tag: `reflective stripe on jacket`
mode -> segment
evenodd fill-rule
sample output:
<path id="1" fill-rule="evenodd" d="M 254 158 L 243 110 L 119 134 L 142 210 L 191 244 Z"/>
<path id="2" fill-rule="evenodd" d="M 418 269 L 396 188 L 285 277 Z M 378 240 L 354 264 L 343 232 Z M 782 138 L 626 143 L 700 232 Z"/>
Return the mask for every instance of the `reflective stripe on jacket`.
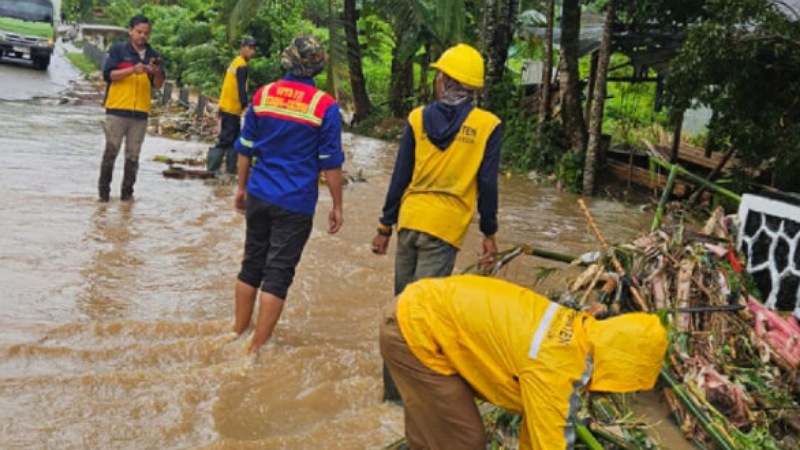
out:
<path id="1" fill-rule="evenodd" d="M 444 151 L 432 144 L 423 130 L 423 107 L 414 110 L 409 116 L 409 123 L 414 133 L 415 145 L 415 157 L 412 179 L 403 196 L 398 219 L 398 229 L 407 228 L 430 234 L 460 248 L 466 235 L 470 221 L 474 215 L 477 198 L 477 175 L 483 158 L 487 140 L 500 122 L 496 116 L 479 108 L 473 108 L 452 143 Z"/>
<path id="2" fill-rule="evenodd" d="M 282 82 L 271 83 L 262 88 L 254 95 L 253 108 L 257 116 L 268 116 L 319 127 L 322 123 L 325 111 L 336 102 L 331 96 L 313 86 L 291 81 L 280 81 Z"/>
<path id="3" fill-rule="evenodd" d="M 289 211 L 306 214 L 314 214 L 318 195 L 319 171 L 340 168 L 344 161 L 344 154 L 341 147 L 341 121 L 339 108 L 332 96 L 314 87 L 313 80 L 287 75 L 286 79 L 261 87 L 254 95 L 251 108 L 246 111 L 243 130 L 235 144 L 236 151 L 250 158 L 255 157 L 256 161 L 247 185 L 248 194 Z"/>
<path id="4" fill-rule="evenodd" d="M 221 90 L 219 102 L 219 110 L 231 114 L 240 115 L 243 110 L 239 95 L 239 88 L 237 78 L 237 70 L 241 67 L 247 67 L 247 61 L 240 55 L 235 58 L 228 67 L 225 74 Z"/>
<path id="5" fill-rule="evenodd" d="M 525 415 L 520 437 L 520 449 L 570 449 L 575 441 L 575 415 L 580 405 L 580 392 L 588 385 L 591 391 L 628 392 L 653 388 L 666 348 L 666 334 L 657 317 L 647 314 L 627 314 L 599 322 L 588 314 L 563 307 L 528 289 L 494 278 L 466 275 L 446 278 L 426 279 L 410 284 L 398 298 L 397 317 L 402 334 L 415 357 L 434 371 L 446 376 L 458 374 L 475 390 L 478 396 L 508 410 Z"/>

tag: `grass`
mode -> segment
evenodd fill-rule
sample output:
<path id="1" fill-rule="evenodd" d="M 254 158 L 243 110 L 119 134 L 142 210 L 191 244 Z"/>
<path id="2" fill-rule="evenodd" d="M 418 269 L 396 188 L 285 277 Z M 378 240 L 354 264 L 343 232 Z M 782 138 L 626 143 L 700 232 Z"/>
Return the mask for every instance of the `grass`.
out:
<path id="1" fill-rule="evenodd" d="M 84 76 L 90 75 L 92 73 L 98 70 L 95 66 L 83 53 L 77 52 L 67 52 L 66 55 L 67 59 L 77 68 L 79 69 Z"/>

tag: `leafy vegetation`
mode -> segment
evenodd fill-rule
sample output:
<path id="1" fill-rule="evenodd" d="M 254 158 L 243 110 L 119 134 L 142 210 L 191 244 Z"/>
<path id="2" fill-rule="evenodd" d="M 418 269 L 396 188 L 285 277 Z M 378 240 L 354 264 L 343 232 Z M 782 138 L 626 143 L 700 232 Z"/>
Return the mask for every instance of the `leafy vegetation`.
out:
<path id="1" fill-rule="evenodd" d="M 259 56 L 251 62 L 250 90 L 282 76 L 279 54 L 291 37 L 300 32 L 314 33 L 329 45 L 329 70 L 319 76 L 316 82 L 334 94 L 360 131 L 394 139 L 410 107 L 432 100 L 432 74 L 429 65 L 446 47 L 463 40 L 481 49 L 486 56 L 487 88 L 480 102 L 504 120 L 503 165 L 507 170 L 556 174 L 566 188 L 579 192 L 585 158 L 591 55 L 577 59 L 579 79 L 565 82 L 566 88 L 556 88 L 552 120 L 540 124 L 538 92 L 519 86 L 522 61 L 546 56 L 544 39 L 535 34 L 517 32 L 515 26 L 542 26 L 548 0 L 412 0 L 401 2 L 386 0 L 64 0 L 61 11 L 65 20 L 99 22 L 125 26 L 132 15 L 141 11 L 154 22 L 151 42 L 163 54 L 169 78 L 197 87 L 208 96 L 217 96 L 225 66 L 238 51 L 239 38 L 252 34 L 259 42 Z M 689 140 L 718 152 L 734 148 L 744 177 L 732 177 L 737 191 L 749 189 L 755 182 L 792 190 L 800 189 L 800 181 L 791 170 L 800 162 L 800 20 L 773 0 L 643 0 L 616 4 L 615 28 L 631 35 L 669 36 L 684 43 L 673 60 L 652 67 L 638 63 L 618 45 L 611 59 L 602 129 L 616 146 L 642 147 L 642 139 L 659 140 L 688 107 L 705 106 L 715 112 L 707 131 Z M 575 18 L 590 12 L 604 15 L 610 0 L 556 2 L 557 21 L 567 27 L 581 27 Z M 566 40 L 555 51 L 556 58 L 578 58 Z M 563 30 L 563 40 L 578 36 L 574 28 Z M 657 76 L 663 83 L 615 81 L 622 79 L 654 80 Z M 576 97 L 584 111 L 574 111 Z"/>
<path id="2" fill-rule="evenodd" d="M 97 70 L 93 63 L 82 53 L 78 52 L 67 52 L 66 55 L 67 59 L 85 76 L 91 74 Z"/>

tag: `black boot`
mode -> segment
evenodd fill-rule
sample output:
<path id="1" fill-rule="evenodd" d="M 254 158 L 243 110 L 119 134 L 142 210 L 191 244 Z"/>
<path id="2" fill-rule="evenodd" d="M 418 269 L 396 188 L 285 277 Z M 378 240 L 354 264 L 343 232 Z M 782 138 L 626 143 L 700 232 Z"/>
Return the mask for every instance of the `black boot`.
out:
<path id="1" fill-rule="evenodd" d="M 110 197 L 110 186 L 112 179 L 114 167 L 114 160 L 106 155 L 105 154 L 101 163 L 100 173 L 98 181 L 98 187 L 99 201 L 104 202 L 108 202 Z"/>
<path id="2" fill-rule="evenodd" d="M 208 171 L 213 172 L 218 172 L 220 169 L 224 155 L 224 149 L 217 146 L 215 146 L 208 149 L 206 165 Z"/>
<path id="3" fill-rule="evenodd" d="M 137 161 L 126 159 L 125 162 L 123 179 L 121 191 L 121 201 L 131 201 L 133 198 L 133 187 L 136 181 L 139 163 Z"/>

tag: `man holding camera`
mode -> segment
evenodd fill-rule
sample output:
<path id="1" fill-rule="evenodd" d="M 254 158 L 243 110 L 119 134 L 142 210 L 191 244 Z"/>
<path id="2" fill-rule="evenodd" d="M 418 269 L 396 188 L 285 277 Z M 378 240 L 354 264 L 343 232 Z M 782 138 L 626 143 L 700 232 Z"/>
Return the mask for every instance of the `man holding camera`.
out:
<path id="1" fill-rule="evenodd" d="M 165 74 L 159 62 L 159 54 L 148 44 L 151 28 L 150 20 L 140 14 L 131 18 L 129 25 L 129 38 L 127 42 L 114 44 L 109 51 L 108 57 L 103 67 L 103 77 L 107 84 L 105 103 L 106 117 L 104 128 L 106 143 L 101 165 L 98 183 L 99 201 L 108 203 L 115 161 L 124 138 L 125 141 L 125 165 L 120 197 L 122 201 L 131 201 L 133 197 L 133 190 L 138 170 L 140 152 L 147 126 L 147 121 L 151 106 L 151 87 L 161 88 L 164 82 Z"/>

